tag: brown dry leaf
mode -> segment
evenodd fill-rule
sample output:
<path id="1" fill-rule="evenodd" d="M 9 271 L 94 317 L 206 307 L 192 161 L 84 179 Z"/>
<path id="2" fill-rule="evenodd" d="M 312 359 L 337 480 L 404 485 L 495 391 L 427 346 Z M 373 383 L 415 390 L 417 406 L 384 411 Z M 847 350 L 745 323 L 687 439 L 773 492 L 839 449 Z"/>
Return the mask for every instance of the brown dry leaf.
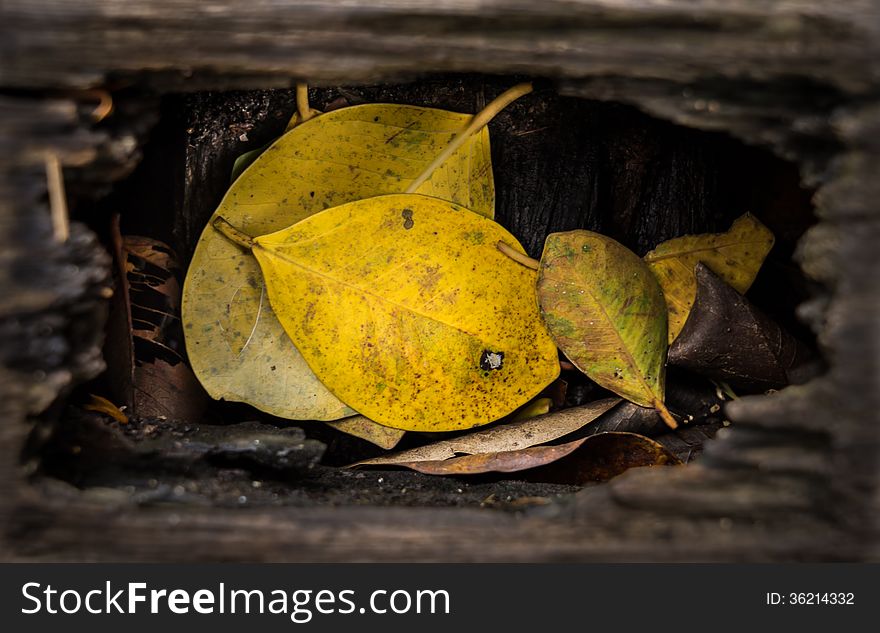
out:
<path id="1" fill-rule="evenodd" d="M 569 443 L 553 446 L 534 446 L 518 450 L 486 453 L 462 456 L 444 460 L 405 462 L 394 464 L 430 475 L 465 475 L 492 472 L 514 472 L 526 470 L 551 463 L 569 455 L 576 450 L 590 438 L 584 438 Z"/>
<path id="2" fill-rule="evenodd" d="M 656 441 L 638 434 L 614 432 L 598 434 L 563 444 L 551 446 L 534 446 L 519 450 L 471 455 L 438 461 L 401 463 L 397 464 L 425 474 L 438 475 L 467 475 L 491 472 L 515 472 L 545 467 L 529 476 L 537 480 L 576 484 L 608 480 L 631 468 L 680 464 L 680 460 Z"/>
<path id="3" fill-rule="evenodd" d="M 394 454 L 358 462 L 355 466 L 376 465 L 393 465 L 405 463 L 440 460 L 445 460 L 461 454 L 476 454 L 509 451 L 525 448 L 557 439 L 575 431 L 594 420 L 620 402 L 620 398 L 608 398 L 553 413 L 500 425 L 484 430 Z"/>
<path id="4" fill-rule="evenodd" d="M 678 458 L 657 441 L 638 434 L 625 432 L 606 432 L 585 438 L 579 449 L 569 458 L 558 461 L 534 474 L 534 479 L 538 481 L 578 484 L 607 481 L 629 469 L 648 466 L 661 466 L 682 464 Z"/>
<path id="5" fill-rule="evenodd" d="M 668 362 L 720 382 L 724 382 L 735 389 L 755 393 L 804 381 L 820 370 L 811 351 L 703 264 L 698 264 L 695 270 L 696 294 L 690 314 L 680 334 L 670 348 Z"/>
<path id="6" fill-rule="evenodd" d="M 360 414 L 352 417 L 325 423 L 329 426 L 339 431 L 367 441 L 386 450 L 393 449 L 400 441 L 407 431 L 381 425 Z"/>
<path id="7" fill-rule="evenodd" d="M 185 358 L 180 315 L 181 288 L 180 283 L 181 271 L 175 253 L 164 243 L 146 237 L 121 235 L 117 215 L 112 226 L 114 253 L 117 269 L 117 287 L 109 321 L 105 352 L 112 399 L 124 404 L 133 415 L 195 421 L 199 420 L 207 402 L 207 396 L 192 372 Z"/>

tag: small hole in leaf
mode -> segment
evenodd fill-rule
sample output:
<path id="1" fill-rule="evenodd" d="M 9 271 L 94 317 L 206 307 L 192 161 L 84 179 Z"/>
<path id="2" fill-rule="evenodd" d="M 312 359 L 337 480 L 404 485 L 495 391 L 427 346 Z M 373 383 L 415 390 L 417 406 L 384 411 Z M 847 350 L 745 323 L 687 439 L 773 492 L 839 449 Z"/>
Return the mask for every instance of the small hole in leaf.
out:
<path id="1" fill-rule="evenodd" d="M 504 352 L 499 352 L 487 350 L 483 350 L 480 360 L 480 368 L 485 371 L 502 369 L 504 357 Z"/>

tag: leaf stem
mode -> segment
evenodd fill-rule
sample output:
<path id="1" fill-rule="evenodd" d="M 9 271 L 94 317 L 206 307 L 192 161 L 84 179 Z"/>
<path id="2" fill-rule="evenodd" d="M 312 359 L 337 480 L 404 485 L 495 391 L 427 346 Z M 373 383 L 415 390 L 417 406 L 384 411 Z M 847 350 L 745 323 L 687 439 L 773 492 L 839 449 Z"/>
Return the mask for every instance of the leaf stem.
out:
<path id="1" fill-rule="evenodd" d="M 45 165 L 53 236 L 57 242 L 66 242 L 70 234 L 68 209 L 67 205 L 62 166 L 57 155 L 51 152 L 46 154 Z"/>
<path id="2" fill-rule="evenodd" d="M 540 262 L 516 250 L 502 241 L 498 241 L 495 247 L 505 255 L 524 266 L 533 270 L 538 270 L 540 266 Z"/>
<path id="3" fill-rule="evenodd" d="M 308 94 L 308 85 L 305 83 L 297 83 L 296 88 L 296 101 L 299 118 L 300 123 L 307 121 L 317 113 L 310 108 Z"/>
<path id="4" fill-rule="evenodd" d="M 434 171 L 448 159 L 455 151 L 459 149 L 468 138 L 483 127 L 502 110 L 518 98 L 531 92 L 533 88 L 532 83 L 521 83 L 509 89 L 500 95 L 472 118 L 470 122 L 417 178 L 413 181 L 404 193 L 415 193 L 420 186 L 431 177 Z"/>
<path id="5" fill-rule="evenodd" d="M 678 428 L 678 424 L 665 405 L 661 400 L 655 398 L 654 406 L 660 416 L 670 429 L 674 429 Z"/>
<path id="6" fill-rule="evenodd" d="M 219 232 L 230 241 L 247 250 L 253 249 L 254 240 L 249 236 L 237 228 L 221 216 L 217 216 L 212 222 L 213 228 Z"/>

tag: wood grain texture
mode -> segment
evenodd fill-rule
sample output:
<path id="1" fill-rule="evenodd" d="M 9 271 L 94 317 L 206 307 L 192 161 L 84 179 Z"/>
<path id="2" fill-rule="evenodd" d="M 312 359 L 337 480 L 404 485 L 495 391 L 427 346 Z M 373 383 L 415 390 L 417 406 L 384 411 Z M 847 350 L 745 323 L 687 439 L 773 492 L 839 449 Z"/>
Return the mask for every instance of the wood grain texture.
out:
<path id="1" fill-rule="evenodd" d="M 4 29 L 14 37 L 3 39 L 8 59 L 0 79 L 3 86 L 79 86 L 101 81 L 107 72 L 134 73 L 157 69 L 182 78 L 197 70 L 215 70 L 277 85 L 279 78 L 305 77 L 334 82 L 393 77 L 423 71 L 508 73 L 517 67 L 535 75 L 663 78 L 686 84 L 706 74 L 738 78 L 744 71 L 763 80 L 801 75 L 849 91 L 863 91 L 871 87 L 870 74 L 852 72 L 852 65 L 873 62 L 870 42 L 877 8 L 868 0 L 837 5 L 807 0 L 778 4 L 763 0 L 701 1 L 552 0 L 538 3 L 521 0 L 491 0 L 487 2 L 394 0 L 340 6 L 331 0 L 300 2 L 255 1 L 246 3 L 214 3 L 210 8 L 197 1 L 153 0 L 135 5 L 119 0 L 94 0 L 72 4 L 45 0 L 5 0 Z"/>
<path id="2" fill-rule="evenodd" d="M 813 0 L 774 3 L 761 0 L 670 2 L 608 0 L 543 2 L 442 0 L 428 4 L 407 0 L 340 6 L 331 2 L 283 3 L 264 0 L 229 5 L 151 0 L 135 4 L 114 0 L 59 3 L 48 0 L 6 0 L 0 10 L 0 146 L 0 331 L 2 338 L 0 457 L 0 512 L 5 528 L 0 554 L 6 559 L 131 560 L 862 560 L 879 558 L 878 537 L 878 333 L 880 298 L 877 262 L 880 137 L 878 18 L 874 2 L 821 3 Z M 608 484 L 586 489 L 566 502 L 519 514 L 464 509 L 332 508 L 251 509 L 140 507 L 129 500 L 113 507 L 85 493 L 44 480 L 30 485 L 27 478 L 43 431 L 25 417 L 50 405 L 65 388 L 98 372 L 99 295 L 108 264 L 88 232 L 76 227 L 68 244 L 51 243 L 43 163 L 46 151 L 54 152 L 85 191 L 126 175 L 136 163 L 145 117 L 132 115 L 122 127 L 93 126 L 81 90 L 95 86 L 146 87 L 154 93 L 216 89 L 287 88 L 298 78 L 325 85 L 398 81 L 431 72 L 466 72 L 546 76 L 565 95 L 627 103 L 674 123 L 727 133 L 797 161 L 806 180 L 819 187 L 816 210 L 821 219 L 798 247 L 803 268 L 828 290 L 800 310 L 816 330 L 831 367 L 823 378 L 766 398 L 744 398 L 727 408 L 736 426 L 707 446 L 702 467 L 630 472 Z M 620 191 L 643 179 L 642 220 L 616 229 L 643 245 L 654 232 L 645 216 L 666 227 L 663 190 L 669 180 L 644 171 L 635 154 L 620 153 Z M 533 255 L 548 224 L 544 206 L 513 220 Z M 698 152 L 667 145 L 669 172 L 685 185 L 701 159 Z M 637 147 L 640 130 L 635 126 L 617 147 Z M 535 168 L 534 187 L 548 187 L 547 173 Z M 53 357 L 44 346 L 55 340 L 62 351 Z M 703 205 L 699 183 L 690 204 Z M 566 164 L 576 178 L 591 177 Z M 209 208 L 203 199 L 193 212 Z"/>

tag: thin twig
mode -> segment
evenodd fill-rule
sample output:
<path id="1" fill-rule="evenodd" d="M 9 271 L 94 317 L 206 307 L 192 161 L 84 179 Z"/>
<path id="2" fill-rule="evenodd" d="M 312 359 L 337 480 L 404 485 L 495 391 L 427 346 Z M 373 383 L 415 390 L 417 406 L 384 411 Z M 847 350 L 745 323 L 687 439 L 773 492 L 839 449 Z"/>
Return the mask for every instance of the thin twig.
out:
<path id="1" fill-rule="evenodd" d="M 404 193 L 414 193 L 425 182 L 430 178 L 434 171 L 448 159 L 454 152 L 460 148 L 469 137 L 487 124 L 495 116 L 508 105 L 520 97 L 531 92 L 533 88 L 531 83 L 523 83 L 510 88 L 491 102 L 471 119 L 469 123 L 418 177 L 413 181 Z"/>
<path id="2" fill-rule="evenodd" d="M 300 123 L 307 121 L 315 115 L 315 111 L 310 108 L 308 94 L 308 85 L 305 83 L 297 83 L 296 88 L 296 101 L 298 114 Z"/>
<path id="3" fill-rule="evenodd" d="M 54 239 L 59 242 L 66 242 L 69 238 L 70 232 L 68 210 L 64 185 L 62 167 L 57 155 L 53 153 L 47 153 L 45 160 L 46 173 L 52 226 Z"/>

